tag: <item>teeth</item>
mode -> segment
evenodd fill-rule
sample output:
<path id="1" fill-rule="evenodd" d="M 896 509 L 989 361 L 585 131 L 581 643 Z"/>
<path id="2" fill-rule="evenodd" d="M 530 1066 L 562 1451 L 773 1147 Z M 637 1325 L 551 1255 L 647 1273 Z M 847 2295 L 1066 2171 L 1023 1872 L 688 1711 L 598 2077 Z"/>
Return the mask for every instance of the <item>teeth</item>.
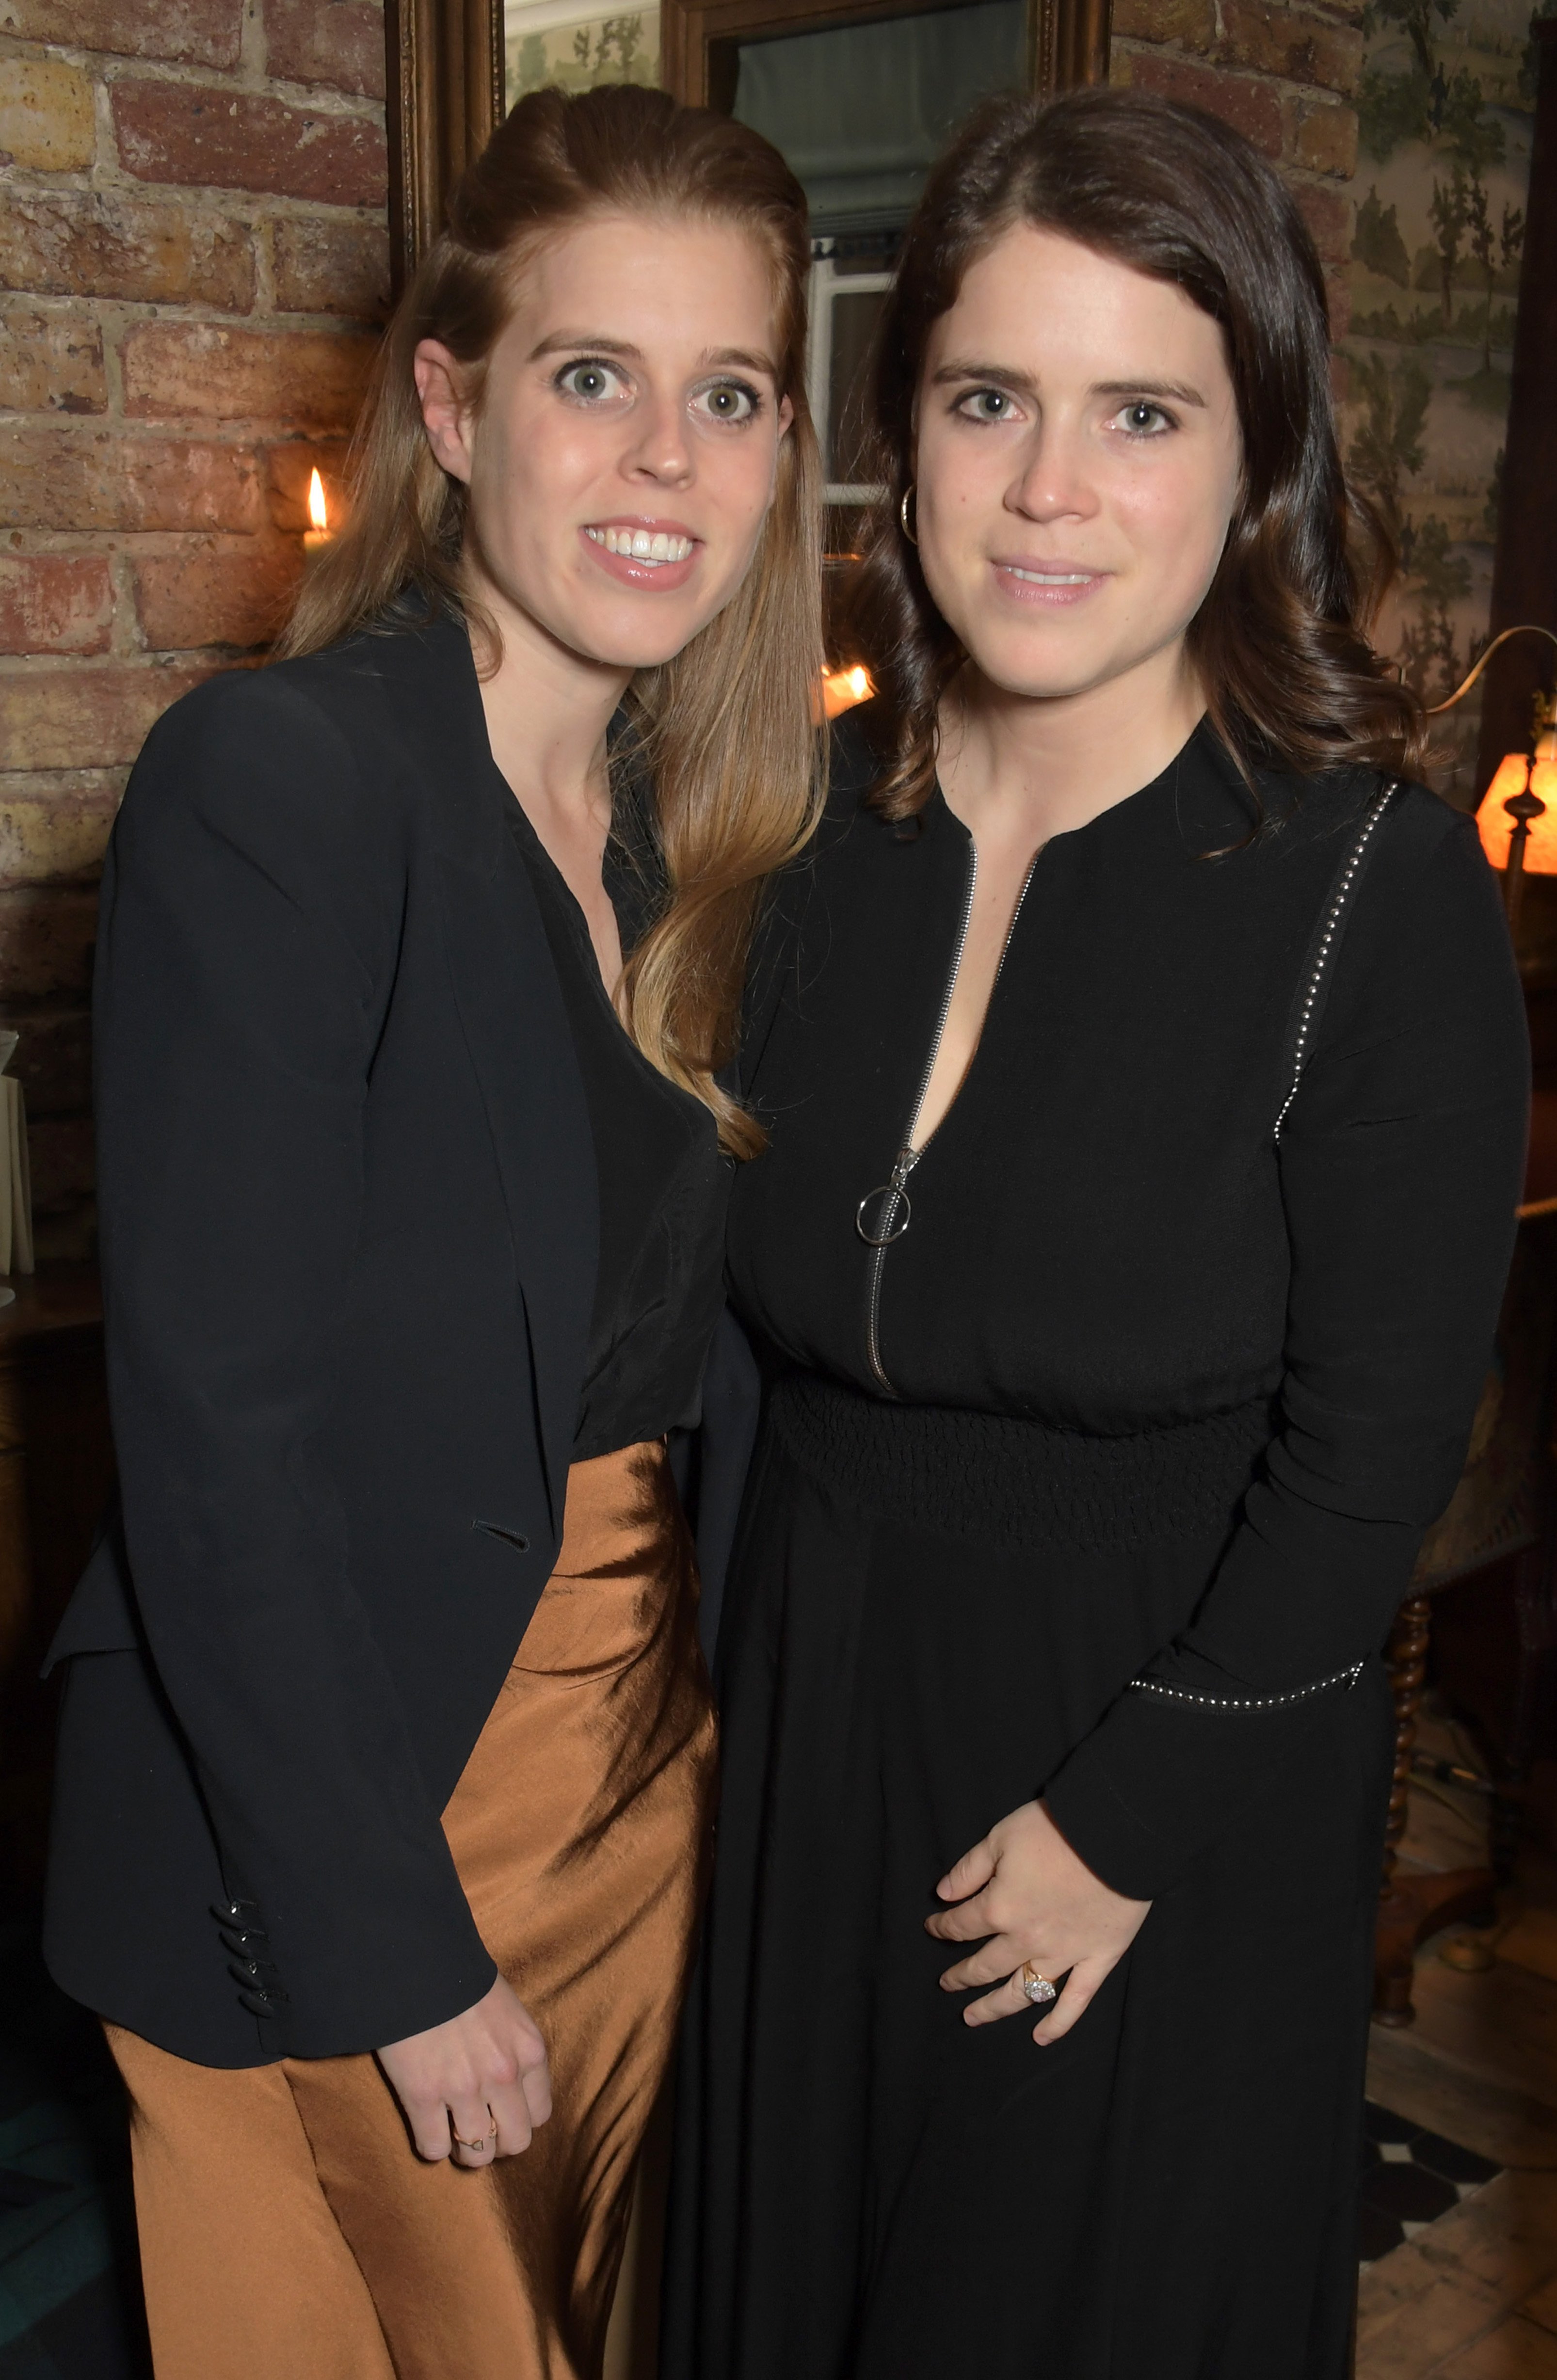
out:
<path id="1" fill-rule="evenodd" d="M 587 528 L 586 535 L 611 552 L 651 565 L 682 562 L 692 553 L 694 540 L 667 533 L 609 526 L 602 528 Z"/>
<path id="2" fill-rule="evenodd" d="M 1070 585 L 1082 585 L 1090 583 L 1092 573 L 1048 574 L 1020 569 L 1014 565 L 1007 565 L 1011 575 L 1029 583 L 1058 586 Z"/>

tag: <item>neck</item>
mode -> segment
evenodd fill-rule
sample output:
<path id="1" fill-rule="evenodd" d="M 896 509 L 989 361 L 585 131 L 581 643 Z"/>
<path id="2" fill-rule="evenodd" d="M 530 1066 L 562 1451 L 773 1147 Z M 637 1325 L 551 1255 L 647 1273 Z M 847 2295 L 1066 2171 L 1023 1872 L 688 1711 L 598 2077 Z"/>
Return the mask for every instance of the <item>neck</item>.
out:
<path id="1" fill-rule="evenodd" d="M 1205 710 L 1204 697 L 1178 643 L 1120 676 L 1072 695 L 1034 698 L 997 688 L 970 662 L 942 710 L 942 785 L 951 807 L 972 829 L 983 819 L 1017 814 L 1033 829 L 1034 844 L 1083 825 L 1155 780 L 1180 751 Z"/>
<path id="2" fill-rule="evenodd" d="M 607 726 L 633 674 L 631 669 L 593 660 L 567 648 L 505 596 L 468 555 L 464 577 L 468 593 L 497 626 L 502 651 L 496 667 L 480 677 L 480 693 L 493 759 L 519 802 L 538 826 L 543 818 L 581 821 L 601 819 L 602 803 L 607 803 L 605 764 Z M 479 633 L 474 640 L 480 666 L 486 666 Z"/>

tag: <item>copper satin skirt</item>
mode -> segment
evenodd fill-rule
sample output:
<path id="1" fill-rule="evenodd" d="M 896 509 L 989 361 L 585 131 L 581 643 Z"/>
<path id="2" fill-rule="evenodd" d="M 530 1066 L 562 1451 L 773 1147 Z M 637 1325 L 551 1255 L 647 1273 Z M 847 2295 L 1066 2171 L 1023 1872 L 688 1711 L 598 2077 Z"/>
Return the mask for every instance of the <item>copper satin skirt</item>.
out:
<path id="1" fill-rule="evenodd" d="M 517 1658 L 444 1818 L 449 1843 L 484 1941 L 549 2044 L 555 2110 L 527 2153 L 476 2170 L 419 2160 L 376 2061 L 365 2055 L 227 2070 L 198 2067 L 112 2026 L 108 2038 L 129 2093 L 137 2208 L 157 2380 L 593 2380 L 600 2374 L 640 2142 L 671 2055 L 709 1857 L 715 1765 L 715 1719 L 697 1639 L 694 1560 L 663 1444 L 653 1442 L 575 1465 L 568 1475 L 563 1548 Z"/>

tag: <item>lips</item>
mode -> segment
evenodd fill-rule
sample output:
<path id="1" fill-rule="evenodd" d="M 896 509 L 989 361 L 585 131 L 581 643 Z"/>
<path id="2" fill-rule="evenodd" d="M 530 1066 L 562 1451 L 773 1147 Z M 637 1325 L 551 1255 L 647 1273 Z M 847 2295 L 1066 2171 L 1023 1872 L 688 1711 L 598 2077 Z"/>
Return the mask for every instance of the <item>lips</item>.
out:
<path id="1" fill-rule="evenodd" d="M 684 533 L 607 523 L 600 527 L 586 526 L 584 535 L 610 553 L 643 564 L 662 565 L 685 562 L 691 556 L 696 540 Z"/>

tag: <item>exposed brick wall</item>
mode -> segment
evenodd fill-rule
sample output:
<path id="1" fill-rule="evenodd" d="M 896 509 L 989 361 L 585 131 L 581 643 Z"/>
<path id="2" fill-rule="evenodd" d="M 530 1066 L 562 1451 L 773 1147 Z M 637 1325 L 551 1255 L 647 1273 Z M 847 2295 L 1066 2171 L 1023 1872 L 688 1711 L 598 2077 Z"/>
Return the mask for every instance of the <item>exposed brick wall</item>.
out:
<path id="1" fill-rule="evenodd" d="M 270 635 L 298 573 L 309 469 L 333 480 L 385 304 L 387 270 L 382 0 L 0 0 L 0 1022 L 21 1028 L 42 1254 L 44 1260 L 91 1252 L 91 1196 L 86 996 L 101 847 L 138 745 L 164 705 L 213 669 L 253 655 Z"/>
<path id="2" fill-rule="evenodd" d="M 1198 104 L 1233 123 L 1282 168 L 1302 206 L 1327 269 L 1334 335 L 1344 336 L 1349 315 L 1346 268 L 1352 234 L 1353 206 L 1349 187 L 1356 163 L 1357 124 L 1352 103 L 1361 67 L 1363 0 L 1304 0 L 1304 5 L 1274 5 L 1274 0 L 1114 0 L 1111 79 Z"/>

